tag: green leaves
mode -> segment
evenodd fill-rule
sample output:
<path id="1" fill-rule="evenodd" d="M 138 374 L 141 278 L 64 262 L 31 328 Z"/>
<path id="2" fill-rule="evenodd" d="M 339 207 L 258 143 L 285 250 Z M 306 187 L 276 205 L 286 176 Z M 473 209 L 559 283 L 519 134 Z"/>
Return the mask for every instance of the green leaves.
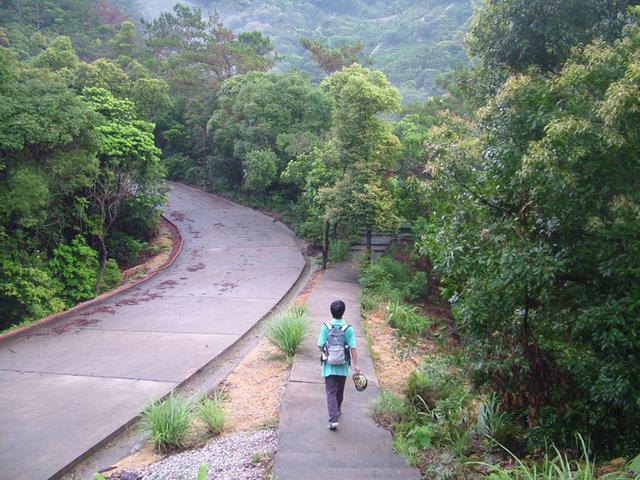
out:
<path id="1" fill-rule="evenodd" d="M 80 301 L 92 298 L 96 295 L 95 289 L 97 277 L 98 263 L 97 252 L 87 245 L 83 237 L 77 235 L 69 245 L 61 244 L 53 251 L 53 257 L 49 262 L 50 269 L 60 281 L 60 287 L 58 295 L 65 300 L 69 307 Z"/>
<path id="2" fill-rule="evenodd" d="M 331 75 L 322 82 L 322 86 L 329 92 L 334 103 L 333 113 L 338 163 L 335 167 L 343 172 L 333 185 L 327 185 L 322 192 L 322 201 L 325 206 L 325 219 L 333 223 L 345 223 L 351 226 L 375 227 L 385 229 L 394 227 L 398 222 L 385 171 L 391 170 L 396 160 L 400 145 L 387 122 L 378 117 L 382 114 L 400 110 L 400 97 L 397 89 L 391 86 L 382 72 L 370 70 L 355 64 Z"/>
<path id="3" fill-rule="evenodd" d="M 467 39 L 471 52 L 478 56 L 488 66 L 506 65 L 517 71 L 524 71 L 530 66 L 535 66 L 545 71 L 557 71 L 568 57 L 573 47 L 586 44 L 592 40 L 601 36 L 609 40 L 617 38 L 620 34 L 625 23 L 626 7 L 638 3 L 632 0 L 617 0 L 610 2 L 595 0 L 484 0 L 481 7 L 477 9 L 471 22 Z"/>
<path id="4" fill-rule="evenodd" d="M 270 150 L 264 149 L 262 150 L 254 150 L 248 153 L 244 162 L 244 189 L 258 193 L 264 193 L 269 186 L 277 179 L 277 156 Z"/>
<path id="5" fill-rule="evenodd" d="M 278 182 L 282 172 L 295 157 L 311 150 L 320 143 L 320 138 L 330 127 L 330 105 L 327 97 L 319 88 L 312 85 L 308 78 L 298 73 L 277 74 L 269 73 L 250 73 L 238 76 L 225 82 L 218 98 L 219 105 L 209 121 L 208 130 L 215 146 L 215 175 L 224 178 L 230 186 L 237 187 L 241 180 L 254 186 L 246 187 L 261 193 L 270 185 Z M 256 172 L 259 165 L 267 169 L 263 171 L 267 176 L 262 182 L 251 172 Z M 274 158 L 268 159 L 265 153 L 254 154 L 261 151 L 270 151 Z"/>
<path id="6" fill-rule="evenodd" d="M 479 111 L 479 125 L 452 117 L 446 126 L 432 128 L 427 139 L 427 169 L 434 177 L 427 190 L 433 202 L 429 223 L 423 225 L 421 247 L 429 253 L 446 286 L 458 322 L 463 325 L 478 367 L 477 380 L 497 387 L 510 410 L 521 413 L 528 411 L 530 424 L 540 422 L 546 433 L 558 439 L 572 438 L 571 430 L 587 432 L 605 448 L 622 451 L 639 439 L 623 425 L 640 423 L 636 410 L 629 402 L 640 388 L 640 378 L 630 360 L 640 349 L 637 300 L 640 295 L 637 238 L 640 229 L 640 197 L 638 191 L 640 140 L 635 127 L 640 119 L 637 106 L 639 29 L 635 27 L 612 48 L 599 41 L 573 54 L 557 76 L 544 76 L 534 71 L 511 76 L 487 105 Z M 563 412 L 568 408 L 567 414 L 549 416 L 541 405 Z M 580 400 L 573 396 L 566 385 L 570 382 L 580 391 Z M 508 2 L 490 2 L 497 7 Z"/>

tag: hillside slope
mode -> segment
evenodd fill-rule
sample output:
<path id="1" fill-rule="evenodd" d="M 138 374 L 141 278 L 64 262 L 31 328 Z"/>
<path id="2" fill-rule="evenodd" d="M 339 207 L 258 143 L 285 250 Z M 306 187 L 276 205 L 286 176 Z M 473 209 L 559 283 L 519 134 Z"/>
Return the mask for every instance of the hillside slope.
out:
<path id="1" fill-rule="evenodd" d="M 283 0 L 191 0 L 206 12 L 218 12 L 222 21 L 235 31 L 258 30 L 271 37 L 282 60 L 276 68 L 280 70 L 296 68 L 311 72 L 316 78 L 321 75 L 300 44 L 301 36 L 321 40 L 334 47 L 345 43 L 362 42 L 366 47 L 364 53 L 373 59 L 372 66 L 383 70 L 392 82 L 401 89 L 405 102 L 415 101 L 440 92 L 435 81 L 442 74 L 450 71 L 457 65 L 468 61 L 463 45 L 464 28 L 472 12 L 471 0 Z M 151 16 L 171 6 L 169 0 L 156 0 L 144 3 L 144 11 Z"/>

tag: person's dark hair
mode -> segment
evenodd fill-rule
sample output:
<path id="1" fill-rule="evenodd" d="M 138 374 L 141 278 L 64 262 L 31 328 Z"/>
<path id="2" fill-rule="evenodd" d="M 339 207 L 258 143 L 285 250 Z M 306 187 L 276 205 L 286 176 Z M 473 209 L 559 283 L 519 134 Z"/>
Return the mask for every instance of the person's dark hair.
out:
<path id="1" fill-rule="evenodd" d="M 344 313 L 346 307 L 344 302 L 340 300 L 335 300 L 337 301 L 332 302 L 330 306 L 330 310 L 333 317 L 333 318 L 338 319 L 342 319 L 342 317 Z"/>

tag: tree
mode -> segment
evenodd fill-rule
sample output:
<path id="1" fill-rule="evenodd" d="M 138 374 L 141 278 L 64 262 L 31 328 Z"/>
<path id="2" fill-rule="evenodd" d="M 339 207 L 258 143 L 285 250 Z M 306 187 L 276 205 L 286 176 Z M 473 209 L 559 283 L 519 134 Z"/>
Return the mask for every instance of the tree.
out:
<path id="1" fill-rule="evenodd" d="M 118 217 L 122 205 L 126 200 L 135 196 L 150 195 L 160 200 L 161 196 L 157 194 L 157 184 L 163 173 L 159 156 L 161 152 L 155 145 L 153 134 L 153 124 L 140 120 L 136 117 L 134 105 L 131 101 L 117 99 L 107 90 L 94 87 L 85 89 L 83 93 L 87 101 L 97 113 L 101 115 L 101 120 L 96 129 L 99 136 L 98 158 L 100 162 L 99 173 L 90 191 L 90 195 L 97 207 L 97 223 L 94 232 L 99 244 L 101 271 L 97 281 L 97 289 L 99 290 L 108 257 L 106 238 L 110 229 Z"/>
<path id="2" fill-rule="evenodd" d="M 212 174 L 225 179 L 228 186 L 234 187 L 239 186 L 243 178 L 248 153 L 255 150 L 269 150 L 276 155 L 276 180 L 291 160 L 320 143 L 323 136 L 327 134 L 331 120 L 330 103 L 326 93 L 311 83 L 308 77 L 299 73 L 283 74 L 254 72 L 238 76 L 225 82 L 218 97 L 218 104 L 208 124 L 208 131 L 215 147 L 216 156 Z"/>
<path id="3" fill-rule="evenodd" d="M 530 66 L 536 66 L 545 71 L 557 71 L 568 57 L 571 50 L 575 46 L 588 44 L 592 39 L 601 37 L 607 40 L 613 40 L 619 36 L 626 22 L 625 17 L 628 7 L 640 3 L 636 0 L 483 0 L 482 6 L 476 10 L 472 19 L 467 37 L 467 42 L 472 53 L 478 56 L 488 67 L 496 67 L 504 64 L 517 71 L 524 71 Z"/>
<path id="4" fill-rule="evenodd" d="M 79 59 L 76 53 L 69 37 L 61 36 L 56 38 L 46 50 L 36 57 L 33 61 L 34 66 L 55 71 L 65 69 L 72 70 L 78 65 Z"/>
<path id="5" fill-rule="evenodd" d="M 640 229 L 640 196 L 638 192 L 640 141 L 637 131 L 639 105 L 637 93 L 640 83 L 637 47 L 640 43 L 640 30 L 634 26 L 626 37 L 611 47 L 601 40 L 573 54 L 557 76 L 550 78 L 534 72 L 512 76 L 483 111 L 478 124 L 453 116 L 446 124 L 432 128 L 428 142 L 428 170 L 434 178 L 429 191 L 433 209 L 421 243 L 442 277 L 475 362 L 475 381 L 499 392 L 503 404 L 528 424 L 531 444 L 542 445 L 545 434 L 562 445 L 570 445 L 576 432 L 589 436 L 600 451 L 632 452 L 638 443 L 640 417 L 633 399 L 640 395 L 640 375 L 633 359 L 640 355 L 638 252 L 637 233 Z"/>
<path id="6" fill-rule="evenodd" d="M 376 228 L 386 229 L 394 227 L 398 222 L 388 184 L 388 178 L 394 167 L 399 149 L 399 140 L 391 132 L 388 122 L 379 118 L 381 114 L 400 111 L 400 96 L 397 89 L 390 85 L 383 73 L 355 64 L 325 78 L 321 84 L 329 93 L 334 103 L 333 119 L 338 157 L 338 171 L 342 175 L 336 183 L 322 190 L 326 207 L 324 214 L 326 222 L 337 224 L 341 223 L 353 228 L 363 227 L 369 230 Z"/>
<path id="7" fill-rule="evenodd" d="M 252 70 L 266 70 L 271 66 L 272 62 L 269 56 L 273 48 L 269 40 L 258 33 L 244 33 L 240 40 L 214 16 L 203 18 L 201 10 L 179 3 L 174 6 L 173 12 L 164 12 L 156 19 L 150 22 L 143 21 L 148 45 L 154 50 L 158 67 L 176 88 L 185 89 L 197 88 L 201 90 L 217 87 L 220 82 L 235 75 Z"/>
<path id="8" fill-rule="evenodd" d="M 335 48 L 330 48 L 320 41 L 303 38 L 301 41 L 303 48 L 310 53 L 311 57 L 326 74 L 330 74 L 355 63 L 361 63 L 359 56 L 364 49 L 364 44 L 360 42 L 349 45 L 345 45 Z"/>
<path id="9" fill-rule="evenodd" d="M 169 83 L 174 98 L 173 121 L 166 126 L 160 136 L 165 151 L 173 158 L 189 158 L 189 166 L 181 169 L 202 180 L 207 172 L 217 167 L 210 165 L 211 146 L 206 126 L 217 103 L 216 97 L 222 82 L 234 76 L 254 70 L 268 70 L 274 62 L 271 54 L 273 47 L 269 39 L 256 32 L 245 32 L 237 38 L 232 31 L 225 27 L 215 16 L 203 17 L 201 10 L 178 3 L 171 12 L 164 12 L 155 20 L 143 23 L 146 44 L 153 52 L 152 60 L 148 62 L 153 70 Z M 242 169 L 235 169 L 236 178 L 241 178 Z"/>
<path id="10" fill-rule="evenodd" d="M 82 228 L 84 190 L 90 186 L 97 171 L 96 146 L 93 126 L 97 116 L 75 93 L 66 86 L 60 74 L 18 63 L 9 51 L 0 48 L 0 318 L 0 328 L 41 317 L 64 307 L 64 302 L 57 296 L 59 284 L 50 271 L 47 256 L 58 243 Z"/>
<path id="11" fill-rule="evenodd" d="M 244 162 L 244 182 L 243 187 L 250 191 L 265 195 L 267 188 L 277 179 L 277 157 L 273 151 L 266 149 L 261 150 L 253 150 L 248 153 Z"/>

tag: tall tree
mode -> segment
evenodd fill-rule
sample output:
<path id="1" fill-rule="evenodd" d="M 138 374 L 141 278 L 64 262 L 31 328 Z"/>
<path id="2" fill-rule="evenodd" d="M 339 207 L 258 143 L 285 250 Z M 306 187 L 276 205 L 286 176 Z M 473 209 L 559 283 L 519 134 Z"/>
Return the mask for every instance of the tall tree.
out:
<path id="1" fill-rule="evenodd" d="M 329 130 L 331 119 L 331 108 L 328 96 L 319 88 L 313 85 L 307 76 L 295 72 L 283 74 L 254 72 L 238 76 L 225 82 L 218 97 L 218 105 L 209 122 L 208 129 L 215 146 L 215 156 L 211 166 L 213 175 L 223 178 L 231 188 L 241 185 L 244 171 L 250 171 L 245 163 L 251 151 L 270 150 L 276 155 L 276 180 L 291 160 L 320 143 Z"/>
<path id="2" fill-rule="evenodd" d="M 400 96 L 398 90 L 390 84 L 382 72 L 365 68 L 357 63 L 331 75 L 322 82 L 322 86 L 328 91 L 334 102 L 333 121 L 339 162 L 337 166 L 340 177 L 335 184 L 324 188 L 325 220 L 334 224 L 341 223 L 349 227 L 380 228 L 384 229 L 394 227 L 398 220 L 388 184 L 388 180 L 398 156 L 400 144 L 386 120 L 379 117 L 383 114 L 400 111 Z"/>
<path id="3" fill-rule="evenodd" d="M 530 66 L 536 66 L 545 71 L 558 71 L 573 47 L 587 44 L 594 38 L 601 37 L 607 40 L 613 40 L 619 36 L 626 21 L 627 7 L 639 4 L 638 0 L 483 0 L 482 5 L 475 12 L 469 28 L 467 39 L 471 52 L 476 55 L 487 65 L 493 67 L 504 64 L 517 71 L 524 71 Z"/>
<path id="4" fill-rule="evenodd" d="M 158 197 L 157 183 L 163 172 L 159 156 L 161 152 L 155 145 L 153 134 L 153 124 L 138 119 L 135 113 L 134 104 L 130 101 L 117 99 L 107 90 L 95 87 L 85 89 L 83 93 L 89 104 L 102 117 L 96 129 L 99 136 L 98 158 L 100 162 L 99 173 L 90 190 L 90 195 L 97 208 L 97 221 L 94 232 L 99 244 L 101 269 L 97 287 L 99 291 L 108 257 L 108 252 L 106 240 L 109 231 L 118 217 L 123 203 L 128 199 L 135 196 L 139 197 L 144 195 Z"/>
<path id="5" fill-rule="evenodd" d="M 573 54 L 558 76 L 552 78 L 535 72 L 511 77 L 488 106 L 482 110 L 479 124 L 452 117 L 445 125 L 432 128 L 427 144 L 428 170 L 434 178 L 429 191 L 433 211 L 421 247 L 430 254 L 447 287 L 445 291 L 462 326 L 476 365 L 475 381 L 499 392 L 504 405 L 528 423 L 531 443 L 542 444 L 546 434 L 562 445 L 570 445 L 577 431 L 589 436 L 599 451 L 632 452 L 639 441 L 640 419 L 634 399 L 640 395 L 640 374 L 634 359 L 640 355 L 639 265 L 640 197 L 636 182 L 640 175 L 639 101 L 638 50 L 640 31 L 636 26 L 612 48 L 601 40 Z"/>
<path id="6" fill-rule="evenodd" d="M 355 63 L 362 63 L 360 56 L 365 47 L 363 43 L 359 42 L 358 43 L 342 45 L 336 48 L 330 48 L 321 41 L 304 38 L 301 41 L 303 48 L 310 53 L 311 57 L 326 74 L 330 74 Z"/>

